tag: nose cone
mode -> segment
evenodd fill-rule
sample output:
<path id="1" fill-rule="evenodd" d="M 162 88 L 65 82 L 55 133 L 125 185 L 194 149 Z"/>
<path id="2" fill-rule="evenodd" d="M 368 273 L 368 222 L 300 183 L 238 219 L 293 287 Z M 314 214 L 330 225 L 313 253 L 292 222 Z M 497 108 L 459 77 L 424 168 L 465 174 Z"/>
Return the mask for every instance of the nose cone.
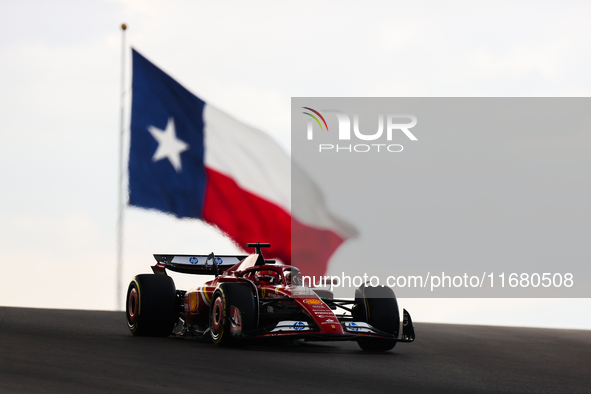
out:
<path id="1" fill-rule="evenodd" d="M 328 334 L 343 334 L 343 329 L 334 313 L 321 299 L 316 296 L 311 296 L 303 298 L 296 298 L 298 302 L 314 321 L 321 331 Z"/>

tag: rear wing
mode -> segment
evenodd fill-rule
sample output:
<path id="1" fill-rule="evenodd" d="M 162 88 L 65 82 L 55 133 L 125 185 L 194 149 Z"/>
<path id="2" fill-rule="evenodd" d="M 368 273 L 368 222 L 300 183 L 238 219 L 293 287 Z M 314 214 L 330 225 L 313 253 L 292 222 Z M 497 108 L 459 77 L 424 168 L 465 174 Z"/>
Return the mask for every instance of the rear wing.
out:
<path id="1" fill-rule="evenodd" d="M 180 273 L 210 275 L 217 275 L 227 270 L 235 265 L 245 259 L 248 255 L 215 255 L 212 253 L 209 255 L 176 255 L 154 254 L 157 264 L 152 267 L 153 272 L 157 274 L 165 274 L 165 269 Z"/>

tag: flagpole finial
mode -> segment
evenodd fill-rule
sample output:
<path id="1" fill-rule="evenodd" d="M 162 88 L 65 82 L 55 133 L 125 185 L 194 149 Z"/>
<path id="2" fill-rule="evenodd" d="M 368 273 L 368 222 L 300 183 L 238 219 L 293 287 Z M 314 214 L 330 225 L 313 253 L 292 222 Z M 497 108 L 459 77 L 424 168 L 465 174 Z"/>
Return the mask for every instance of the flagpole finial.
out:
<path id="1" fill-rule="evenodd" d="M 127 28 L 127 25 L 124 23 L 122 25 L 121 23 L 121 28 L 124 32 Z"/>

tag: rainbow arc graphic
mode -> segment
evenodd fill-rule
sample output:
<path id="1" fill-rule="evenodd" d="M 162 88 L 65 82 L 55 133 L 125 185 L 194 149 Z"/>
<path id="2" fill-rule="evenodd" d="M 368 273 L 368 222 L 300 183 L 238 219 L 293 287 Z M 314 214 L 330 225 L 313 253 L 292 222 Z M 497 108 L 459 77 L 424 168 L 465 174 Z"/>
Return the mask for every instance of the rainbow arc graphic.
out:
<path id="1" fill-rule="evenodd" d="M 311 108 L 307 107 L 301 107 L 308 110 L 312 112 L 317 115 L 321 119 L 325 126 L 327 131 L 328 131 L 328 127 L 326 122 L 323 116 L 317 111 Z M 316 116 L 308 112 L 301 112 L 313 118 L 319 125 L 322 131 L 324 129 L 321 122 L 320 121 Z"/>

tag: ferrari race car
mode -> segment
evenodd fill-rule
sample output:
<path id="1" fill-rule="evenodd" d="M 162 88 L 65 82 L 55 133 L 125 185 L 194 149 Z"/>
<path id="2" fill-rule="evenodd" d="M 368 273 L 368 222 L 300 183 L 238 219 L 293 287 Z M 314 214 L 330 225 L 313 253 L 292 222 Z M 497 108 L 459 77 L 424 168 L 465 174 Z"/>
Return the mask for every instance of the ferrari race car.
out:
<path id="1" fill-rule="evenodd" d="M 127 291 L 126 314 L 128 327 L 133 335 L 164 336 L 173 335 L 210 337 L 216 345 L 224 346 L 244 344 L 259 339 L 277 338 L 314 341 L 336 341 L 343 340 L 356 341 L 364 351 L 386 351 L 391 349 L 399 342 L 411 342 L 416 338 L 410 314 L 405 309 L 401 320 L 395 295 L 389 287 L 375 287 L 363 285 L 355 291 L 355 300 L 335 299 L 331 291 L 303 286 L 298 269 L 294 266 L 278 264 L 273 260 L 266 260 L 260 250 L 270 244 L 254 243 L 245 246 L 255 248 L 255 253 L 247 256 L 229 256 L 156 255 L 157 264 L 151 267 L 154 273 L 137 275 L 131 282 Z M 166 274 L 166 270 L 189 274 L 215 275 L 214 279 L 201 286 L 186 291 L 176 289 L 173 279 Z"/>

